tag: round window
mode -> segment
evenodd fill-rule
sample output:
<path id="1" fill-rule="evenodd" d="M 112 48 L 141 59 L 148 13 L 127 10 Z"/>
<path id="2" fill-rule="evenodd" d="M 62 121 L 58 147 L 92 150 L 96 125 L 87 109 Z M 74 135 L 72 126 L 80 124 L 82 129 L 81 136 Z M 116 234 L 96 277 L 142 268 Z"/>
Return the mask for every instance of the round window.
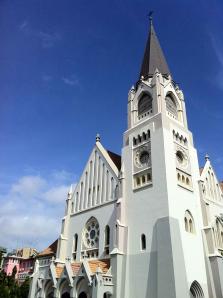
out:
<path id="1" fill-rule="evenodd" d="M 139 159 L 141 164 L 147 164 L 149 160 L 149 156 L 150 158 L 149 153 L 148 151 L 143 151 L 140 155 Z"/>
<path id="2" fill-rule="evenodd" d="M 183 164 L 184 162 L 184 154 L 180 151 L 178 150 L 176 153 L 176 157 L 179 164 Z"/>
<path id="3" fill-rule="evenodd" d="M 99 225 L 96 219 L 94 218 L 92 218 L 92 219 L 88 221 L 83 232 L 83 239 L 85 247 L 90 248 L 95 248 L 98 246 L 99 236 L 100 231 L 99 230 Z"/>

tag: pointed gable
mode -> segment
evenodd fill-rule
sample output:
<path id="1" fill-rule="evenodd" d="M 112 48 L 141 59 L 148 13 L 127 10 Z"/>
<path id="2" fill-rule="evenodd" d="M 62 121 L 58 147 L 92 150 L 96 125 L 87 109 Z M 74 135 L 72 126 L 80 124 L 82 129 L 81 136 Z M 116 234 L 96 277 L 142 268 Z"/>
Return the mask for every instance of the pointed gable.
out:
<path id="1" fill-rule="evenodd" d="M 121 157 L 114 153 L 105 149 L 99 141 L 97 141 L 93 149 L 79 182 L 76 187 L 72 197 L 73 211 L 76 212 L 89 209 L 96 206 L 108 203 L 117 199 L 118 176 L 121 165 Z"/>
<path id="2" fill-rule="evenodd" d="M 219 182 L 212 165 L 209 158 L 210 157 L 206 158 L 206 162 L 205 165 L 200 172 L 201 179 L 203 182 L 203 196 L 211 200 L 216 201 L 223 201 L 223 193 L 222 182 Z"/>
<path id="3" fill-rule="evenodd" d="M 157 68 L 161 74 L 164 75 L 170 75 L 170 71 L 164 55 L 158 39 L 156 35 L 154 27 L 152 22 L 151 20 L 150 27 L 149 36 L 147 42 L 145 50 L 142 64 L 140 74 L 140 78 L 142 75 L 145 79 L 149 76 L 153 76 L 154 73 Z"/>

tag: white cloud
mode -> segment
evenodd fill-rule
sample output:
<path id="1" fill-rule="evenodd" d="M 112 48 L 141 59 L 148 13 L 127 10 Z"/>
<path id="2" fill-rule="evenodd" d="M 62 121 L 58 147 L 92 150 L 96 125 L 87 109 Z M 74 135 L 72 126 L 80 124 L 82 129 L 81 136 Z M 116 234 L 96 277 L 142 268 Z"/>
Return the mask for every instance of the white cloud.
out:
<path id="1" fill-rule="evenodd" d="M 69 180 L 70 182 L 71 178 L 72 180 L 73 174 L 71 174 L 71 173 L 64 170 L 60 170 L 62 171 L 53 171 L 52 176 L 52 178 L 58 181 L 64 181 Z"/>
<path id="2" fill-rule="evenodd" d="M 51 173 L 48 178 L 39 175 L 19 177 L 9 188 L 8 193 L 4 195 L 0 195 L 0 202 L 1 206 L 0 211 L 0 225 L 1 229 L 0 236 L 0 244 L 11 249 L 23 246 L 33 246 L 40 250 L 42 250 L 58 237 L 60 231 L 61 219 L 64 216 L 65 202 L 71 181 L 72 174 L 63 170 Z"/>
<path id="3" fill-rule="evenodd" d="M 21 178 L 16 182 L 16 183 L 12 185 L 11 190 L 11 192 L 20 196 L 26 197 L 30 196 L 35 197 L 39 194 L 46 185 L 46 181 L 42 178 L 38 176 L 26 176 Z"/>
<path id="4" fill-rule="evenodd" d="M 67 85 L 72 86 L 78 86 L 79 84 L 79 80 L 74 76 L 70 76 L 72 77 L 62 77 L 62 81 Z"/>
<path id="5" fill-rule="evenodd" d="M 45 32 L 39 31 L 40 32 L 36 32 L 34 31 L 36 36 L 41 40 L 41 43 L 43 48 L 49 48 L 54 46 L 56 42 L 57 42 L 61 39 L 59 34 L 55 33 L 50 34 Z"/>
<path id="6" fill-rule="evenodd" d="M 47 191 L 43 194 L 43 198 L 49 202 L 54 203 L 52 204 L 64 202 L 64 195 L 68 193 L 68 187 L 64 185 L 60 185 L 62 186 L 54 187 L 52 188 Z"/>
<path id="7" fill-rule="evenodd" d="M 56 32 L 51 33 L 35 29 L 32 28 L 30 24 L 26 21 L 23 22 L 23 23 L 19 25 L 19 30 L 28 36 L 33 37 L 39 40 L 43 48 L 50 48 L 54 46 L 57 42 L 61 40 L 61 36 Z"/>

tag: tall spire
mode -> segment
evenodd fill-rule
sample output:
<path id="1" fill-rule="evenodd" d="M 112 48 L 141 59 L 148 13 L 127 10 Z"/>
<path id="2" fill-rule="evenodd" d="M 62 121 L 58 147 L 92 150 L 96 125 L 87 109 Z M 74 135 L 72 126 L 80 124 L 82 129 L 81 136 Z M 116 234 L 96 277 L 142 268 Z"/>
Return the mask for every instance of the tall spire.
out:
<path id="1" fill-rule="evenodd" d="M 150 28 L 149 35 L 146 46 L 142 64 L 140 74 L 140 78 L 141 76 L 145 77 L 152 76 L 157 68 L 161 74 L 166 75 L 170 75 L 170 71 L 165 58 L 158 39 L 155 32 L 152 19 L 152 13 L 149 14 L 150 18 Z"/>

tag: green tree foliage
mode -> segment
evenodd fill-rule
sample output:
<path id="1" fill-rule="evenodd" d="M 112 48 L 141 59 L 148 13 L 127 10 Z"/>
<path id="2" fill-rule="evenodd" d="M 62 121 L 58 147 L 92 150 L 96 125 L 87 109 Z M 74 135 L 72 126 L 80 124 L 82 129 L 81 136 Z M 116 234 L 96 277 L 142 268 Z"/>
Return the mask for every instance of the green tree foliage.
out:
<path id="1" fill-rule="evenodd" d="M 30 279 L 27 277 L 23 284 L 20 286 L 20 297 L 23 298 L 27 298 L 28 296 L 30 283 Z"/>
<path id="2" fill-rule="evenodd" d="M 11 276 L 7 276 L 2 270 L 0 273 L 0 298 L 26 298 L 28 297 L 29 289 L 29 279 L 28 277 L 20 287 L 15 279 L 15 278 L 17 271 L 16 266 L 15 268 L 14 266 L 13 271 Z"/>

